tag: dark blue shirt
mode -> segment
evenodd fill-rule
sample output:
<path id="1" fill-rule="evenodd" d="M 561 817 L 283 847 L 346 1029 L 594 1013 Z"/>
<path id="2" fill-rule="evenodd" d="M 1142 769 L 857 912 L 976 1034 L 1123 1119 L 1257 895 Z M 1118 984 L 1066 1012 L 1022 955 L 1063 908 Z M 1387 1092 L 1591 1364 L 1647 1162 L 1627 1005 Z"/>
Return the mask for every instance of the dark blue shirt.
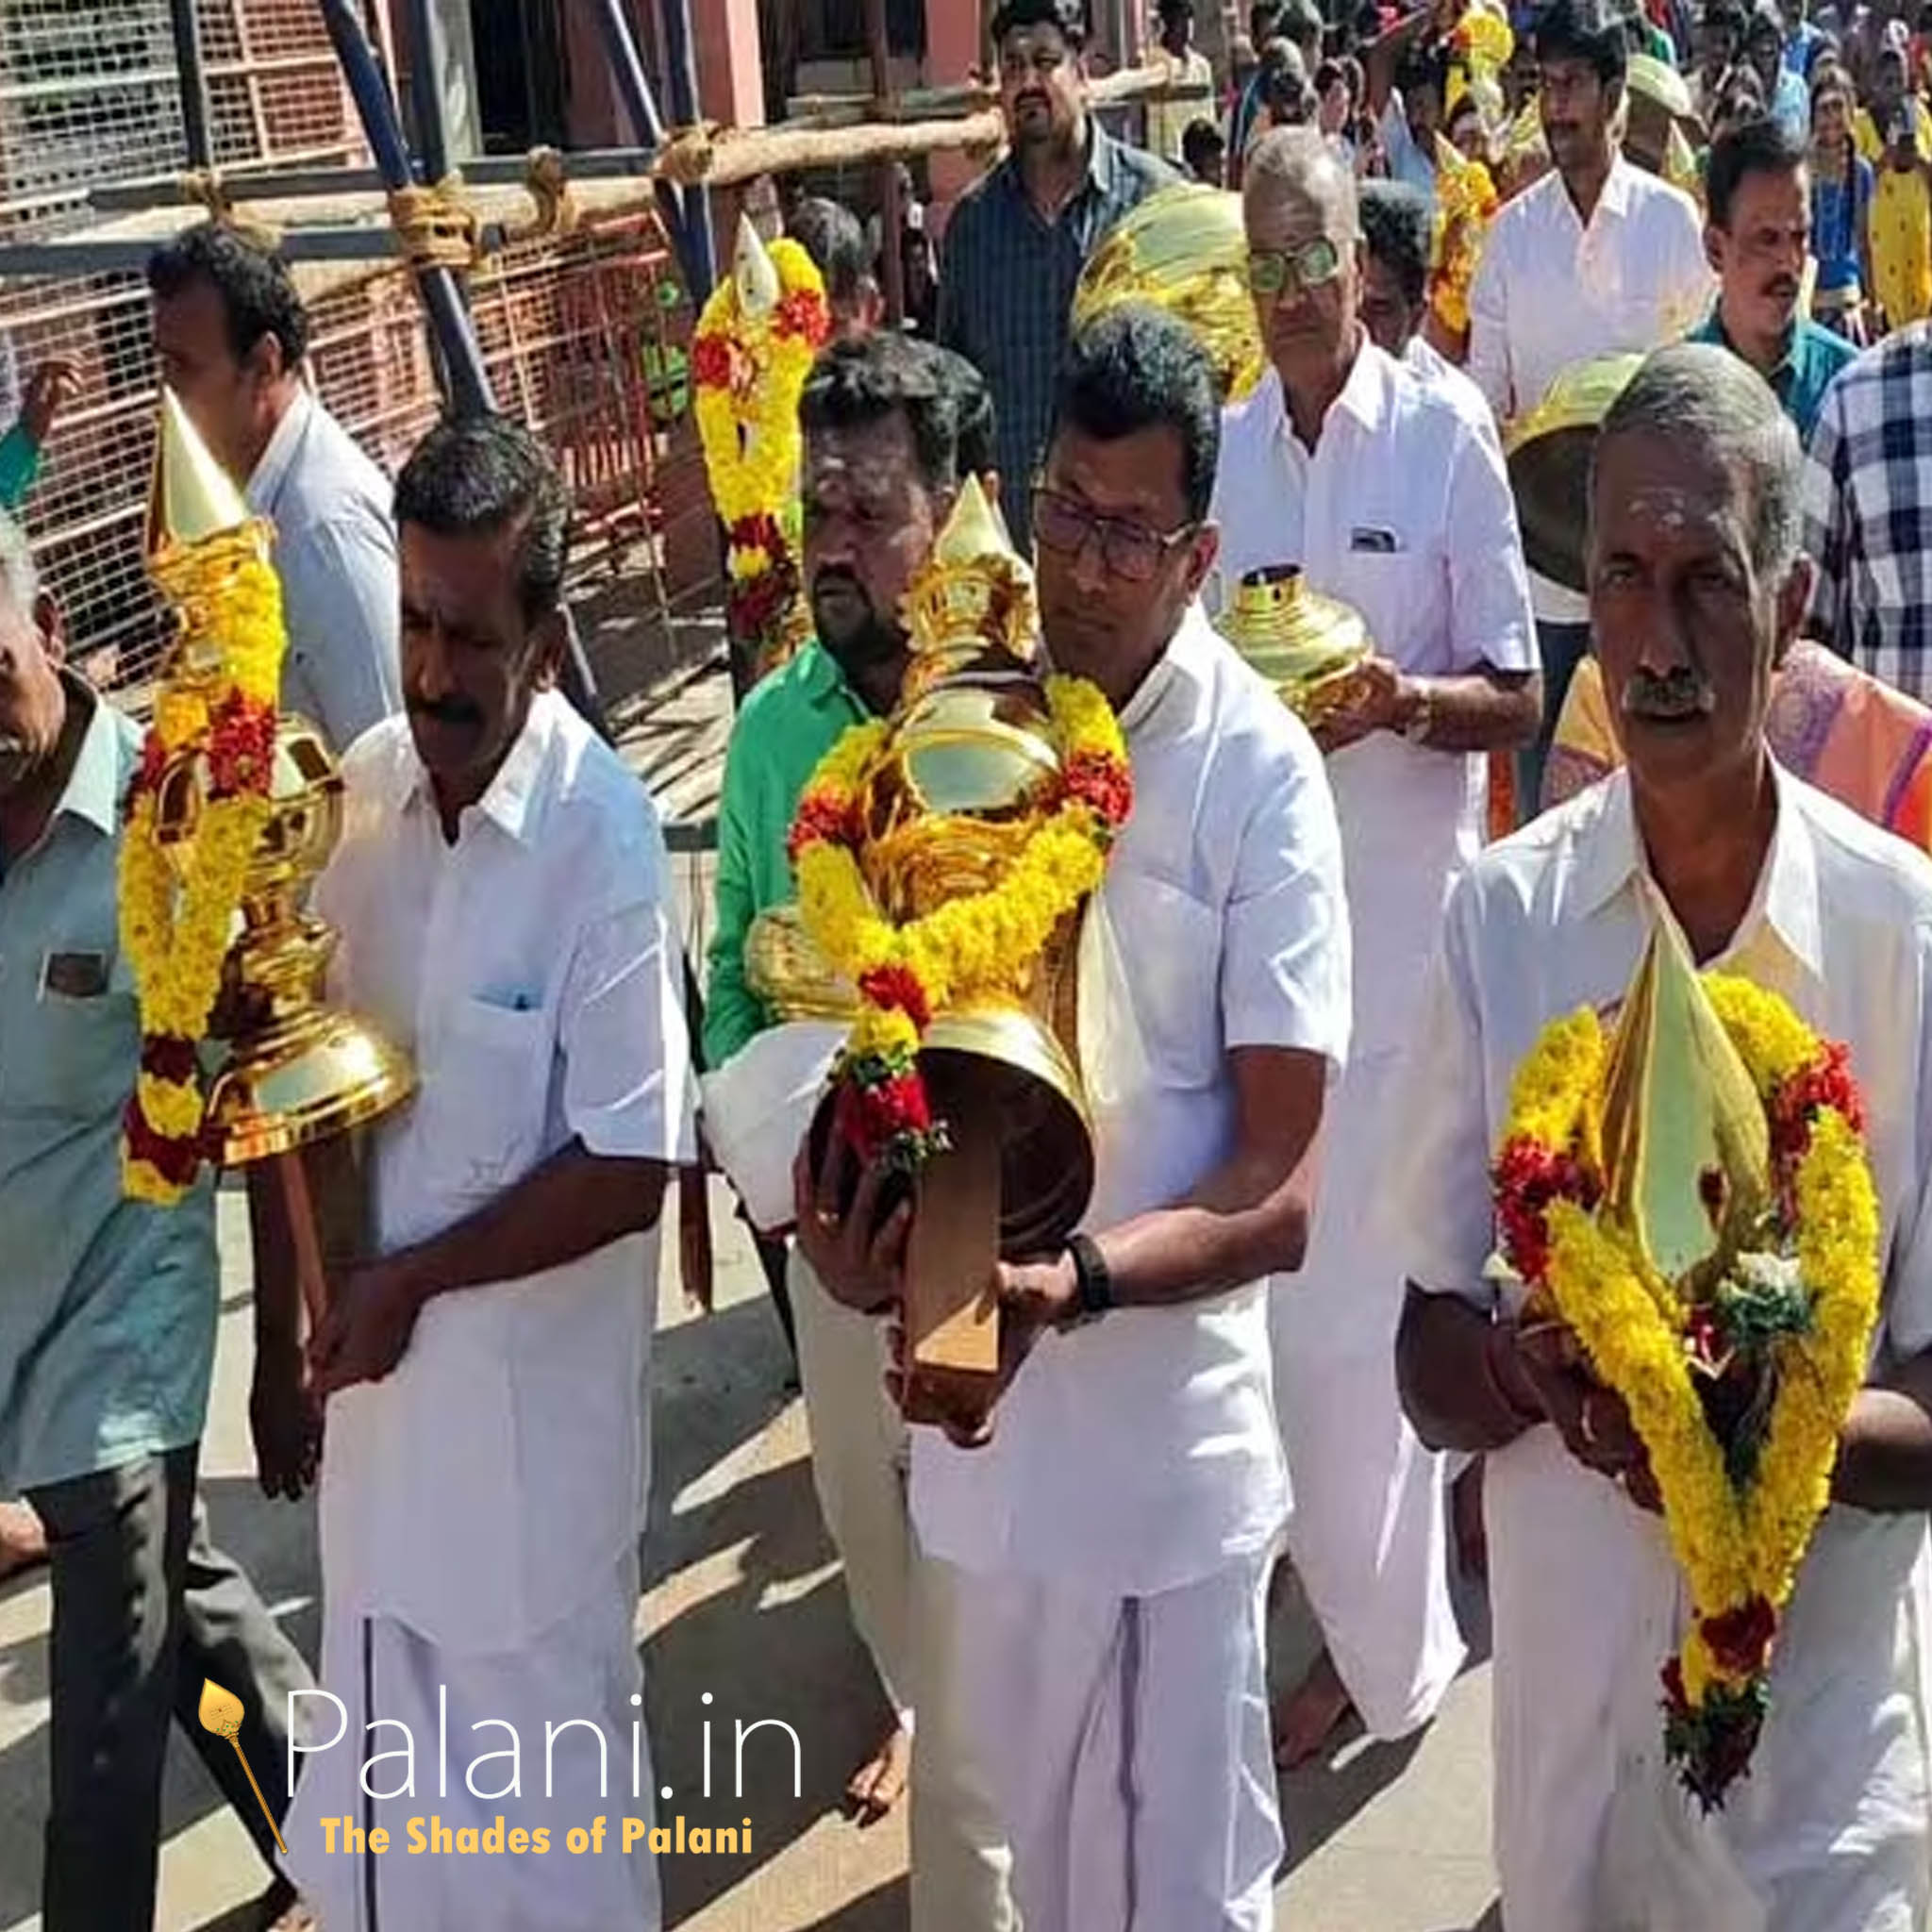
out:
<path id="1" fill-rule="evenodd" d="M 995 408 L 1003 508 L 1015 541 L 1024 550 L 1030 531 L 1030 489 L 1051 428 L 1055 398 L 1067 354 L 1071 299 L 1084 261 L 1117 221 L 1149 193 L 1180 178 L 1164 161 L 1111 138 L 1091 117 L 1086 179 L 1052 223 L 1044 222 L 1025 194 L 1016 158 L 1010 154 L 959 199 L 944 235 L 938 339 L 974 362 L 987 380 Z"/>

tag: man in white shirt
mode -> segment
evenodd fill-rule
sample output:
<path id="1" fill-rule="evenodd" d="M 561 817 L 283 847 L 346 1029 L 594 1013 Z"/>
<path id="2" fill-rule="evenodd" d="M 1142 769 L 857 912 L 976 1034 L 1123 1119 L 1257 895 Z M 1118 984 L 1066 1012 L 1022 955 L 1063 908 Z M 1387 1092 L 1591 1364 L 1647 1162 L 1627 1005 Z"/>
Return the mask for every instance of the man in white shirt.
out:
<path id="1" fill-rule="evenodd" d="M 162 379 L 175 391 L 205 441 L 245 495 L 249 509 L 272 522 L 288 639 L 280 697 L 282 708 L 307 716 L 338 753 L 399 707 L 395 541 L 388 479 L 320 402 L 304 376 L 310 321 L 285 263 L 227 227 L 205 223 L 157 250 L 148 264 L 156 356 Z"/>
<path id="2" fill-rule="evenodd" d="M 1091 1932 L 1135 1924 L 1205 1932 L 1263 1932 L 1281 1843 L 1268 1735 L 1263 1624 L 1267 1572 L 1287 1496 L 1270 1394 L 1266 1278 L 1298 1267 L 1309 1226 L 1315 1139 L 1348 1032 L 1348 947 L 1338 831 L 1320 759 L 1305 731 L 1210 627 L 1195 600 L 1216 555 L 1208 507 L 1219 437 L 1216 391 L 1203 350 L 1173 318 L 1128 307 L 1076 340 L 1034 508 L 1043 627 L 1055 667 L 1096 681 L 1119 712 L 1133 766 L 1135 804 L 1100 889 L 1112 946 L 1090 919 L 1083 945 L 1083 1058 L 1094 1120 L 1097 1179 L 1084 1230 L 1066 1254 L 999 1271 L 1012 1375 L 993 1413 L 991 1439 L 966 1448 L 927 1428 L 913 1429 L 914 1525 L 954 1601 L 942 1652 L 919 1673 L 914 1789 L 933 1725 L 968 1740 L 1007 1818 L 1016 1896 L 1027 1932 Z M 800 1237 L 823 1279 L 855 1306 L 888 1306 L 898 1294 L 899 1243 L 868 1253 L 869 1224 L 822 1200 L 802 1202 Z M 1138 1048 L 1098 1053 L 1093 1027 Z"/>
<path id="3" fill-rule="evenodd" d="M 1311 130 L 1283 130 L 1256 151 L 1242 190 L 1252 287 L 1272 367 L 1251 397 L 1228 411 L 1215 496 L 1224 608 L 1247 572 L 1289 565 L 1362 615 L 1376 651 L 1357 701 L 1319 730 L 1343 836 L 1356 971 L 1352 1063 L 1332 1103 L 1324 1196 L 1302 1281 L 1278 1284 L 1272 1305 L 1276 1403 L 1293 1494 L 1286 1548 L 1324 1631 L 1328 1649 L 1277 1712 L 1276 1747 L 1285 1765 L 1311 1757 L 1353 1702 L 1374 1736 L 1401 1737 L 1431 1718 L 1464 1655 L 1447 1589 L 1445 1470 L 1418 1444 L 1400 1411 L 1390 1357 L 1400 1307 L 1398 1261 L 1372 1225 L 1391 1078 L 1411 1039 L 1416 996 L 1450 883 L 1482 845 L 1487 810 L 1487 753 L 1526 742 L 1540 717 L 1536 647 L 1517 520 L 1494 428 L 1479 394 L 1419 376 L 1368 339 L 1361 322 L 1363 257 L 1354 175 Z"/>
<path id="4" fill-rule="evenodd" d="M 1646 350 L 1681 337 L 1708 312 L 1715 291 L 1697 208 L 1690 197 L 1622 157 L 1616 142 L 1629 53 L 1624 24 L 1602 0 L 1551 0 L 1534 28 L 1541 120 L 1554 171 L 1503 207 L 1492 219 L 1472 289 L 1469 374 L 1487 396 L 1501 425 L 1535 409 L 1563 369 L 1610 353 Z M 1538 576 L 1531 578 L 1543 673 L 1543 718 L 1537 739 L 1518 758 L 1517 791 L 1522 816 L 1533 816 L 1544 760 L 1574 668 L 1589 645 L 1588 607 L 1577 591 Z"/>
<path id="5" fill-rule="evenodd" d="M 569 501 L 550 459 L 519 425 L 486 418 L 441 425 L 417 447 L 398 480 L 405 716 L 366 734 L 345 760 L 346 823 L 316 903 L 341 937 L 330 991 L 412 1053 L 420 1085 L 409 1107 L 373 1130 L 375 1259 L 331 1282 L 326 1318 L 308 1346 L 311 1377 L 328 1405 L 319 1502 L 325 1599 L 323 1682 L 338 1704 L 304 1712 L 314 1722 L 289 1837 L 297 1870 L 328 1924 L 591 1932 L 659 1923 L 649 1844 L 614 1841 L 624 1814 L 649 1816 L 653 1790 L 633 1631 L 646 1441 L 643 1403 L 659 1209 L 670 1167 L 691 1158 L 691 1083 L 666 856 L 650 797 L 557 691 Z M 408 1820 L 431 1811 L 448 1827 L 550 1834 L 486 1856 L 408 1856 Z M 612 1821 L 597 1855 L 569 1856 L 564 1835 L 603 1814 Z M 389 1854 L 343 1844 L 341 1820 L 392 1833 Z"/>
<path id="6" fill-rule="evenodd" d="M 1591 575 L 1595 647 L 1619 720 L 1626 768 L 1484 855 L 1453 894 L 1388 1182 L 1410 1285 L 1399 1347 L 1405 1400 L 1425 1440 L 1485 1454 L 1495 1657 L 1495 1832 L 1506 1920 L 1540 1932 L 1695 1927 L 1704 1932 L 1908 1932 L 1928 1912 L 1925 1519 L 1932 1480 L 1932 864 L 1774 764 L 1763 737 L 1772 670 L 1799 632 L 1812 571 L 1799 550 L 1800 450 L 1770 388 L 1724 349 L 1690 343 L 1654 355 L 1607 415 L 1594 460 Z M 1494 1242 L 1488 1172 L 1517 1068 L 1549 1021 L 1622 998 L 1647 939 L 1658 893 L 1699 958 L 1778 992 L 1824 1038 L 1844 1042 L 1864 1098 L 1886 1278 L 1873 1372 L 1841 1433 L 1832 1495 L 1776 1637 L 1768 1715 L 1748 1776 L 1707 1819 L 1676 1786 L 1663 1752 L 1658 1670 L 1684 1635 L 1685 1592 L 1662 1526 L 1618 1481 L 1646 1474 L 1621 1403 L 1567 1360 L 1558 1337 L 1518 1331 L 1520 1292 L 1484 1278 Z"/>

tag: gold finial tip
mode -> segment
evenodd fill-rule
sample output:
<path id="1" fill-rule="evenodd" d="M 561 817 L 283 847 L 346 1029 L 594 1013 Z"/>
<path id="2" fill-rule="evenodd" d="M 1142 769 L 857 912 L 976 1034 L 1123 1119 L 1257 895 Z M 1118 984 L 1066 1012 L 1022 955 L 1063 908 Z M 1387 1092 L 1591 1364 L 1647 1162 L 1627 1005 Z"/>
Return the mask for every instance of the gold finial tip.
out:
<path id="1" fill-rule="evenodd" d="M 748 215 L 741 215 L 734 249 L 733 273 L 740 307 L 746 315 L 757 318 L 769 314 L 776 307 L 780 294 L 779 275 L 769 251 Z"/>
<path id="2" fill-rule="evenodd" d="M 1709 999 L 1674 918 L 1659 906 L 1643 958 L 1624 1005 L 1610 1050 L 1603 1121 L 1607 1208 L 1631 1229 L 1658 1273 L 1681 1287 L 1716 1257 L 1734 1256 L 1771 1194 L 1769 1137 L 1762 1108 L 1748 1070 Z"/>
<path id="3" fill-rule="evenodd" d="M 160 414 L 150 528 L 151 548 L 168 543 L 190 544 L 244 525 L 250 517 L 242 495 L 198 434 L 175 392 L 163 386 L 160 394 Z"/>
<path id="4" fill-rule="evenodd" d="M 951 512 L 934 546 L 933 560 L 941 565 L 965 565 L 994 558 L 1019 558 L 1003 521 L 988 498 L 977 476 L 970 474 L 959 491 Z"/>

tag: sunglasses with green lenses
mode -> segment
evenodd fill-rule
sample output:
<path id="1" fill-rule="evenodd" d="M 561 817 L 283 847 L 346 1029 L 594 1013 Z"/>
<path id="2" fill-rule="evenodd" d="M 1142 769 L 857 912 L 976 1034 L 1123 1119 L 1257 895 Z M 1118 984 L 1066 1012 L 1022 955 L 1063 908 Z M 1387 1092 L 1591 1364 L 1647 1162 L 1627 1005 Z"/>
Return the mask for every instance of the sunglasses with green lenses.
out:
<path id="1" fill-rule="evenodd" d="M 1310 291 L 1332 283 L 1341 272 L 1343 258 L 1340 246 L 1327 237 L 1318 237 L 1295 249 L 1284 251 L 1259 250 L 1250 252 L 1247 264 L 1247 284 L 1253 294 L 1273 298 L 1288 292 Z"/>

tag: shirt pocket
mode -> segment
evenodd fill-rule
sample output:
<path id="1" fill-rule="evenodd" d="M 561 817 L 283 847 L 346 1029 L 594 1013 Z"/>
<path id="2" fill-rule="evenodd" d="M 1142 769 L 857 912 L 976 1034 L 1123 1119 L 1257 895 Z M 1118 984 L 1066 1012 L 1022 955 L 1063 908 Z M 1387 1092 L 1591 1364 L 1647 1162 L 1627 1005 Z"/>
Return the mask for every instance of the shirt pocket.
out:
<path id="1" fill-rule="evenodd" d="M 1434 611 L 1441 591 L 1436 556 L 1428 549 L 1412 547 L 1407 535 L 1386 522 L 1357 517 L 1342 536 L 1347 547 L 1341 571 L 1342 586 L 1334 593 L 1353 608 L 1363 620 L 1375 651 L 1398 663 L 1408 664 L 1409 658 L 1399 646 L 1403 639 L 1427 637 L 1434 629 Z M 1356 532 L 1365 537 L 1389 530 L 1397 548 L 1387 550 L 1356 547 Z"/>
<path id="2" fill-rule="evenodd" d="M 1224 1055 L 1220 987 L 1223 930 L 1220 910 L 1160 877 L 1117 869 L 1107 876 L 1103 897 L 1112 945 L 1121 965 L 1124 998 L 1135 1024 L 1138 1054 L 1159 1089 L 1200 1089 L 1218 1079 Z"/>
<path id="3" fill-rule="evenodd" d="M 461 1195 L 491 1197 L 520 1179 L 541 1156 L 547 1111 L 552 1052 L 551 1014 L 540 1008 L 517 1008 L 466 996 L 448 1008 L 438 1026 L 433 1055 L 425 1059 L 418 1099 L 416 1129 L 441 1190 Z"/>
<path id="4" fill-rule="evenodd" d="M 84 1123 L 118 1115 L 134 1089 L 140 1048 L 140 1018 L 131 980 L 114 949 L 77 944 L 51 946 L 38 963 L 34 986 L 15 1007 L 15 1022 L 0 1058 L 0 1105 L 7 1111 Z M 48 981 L 56 960 L 98 975 L 98 984 L 64 991 Z"/>

